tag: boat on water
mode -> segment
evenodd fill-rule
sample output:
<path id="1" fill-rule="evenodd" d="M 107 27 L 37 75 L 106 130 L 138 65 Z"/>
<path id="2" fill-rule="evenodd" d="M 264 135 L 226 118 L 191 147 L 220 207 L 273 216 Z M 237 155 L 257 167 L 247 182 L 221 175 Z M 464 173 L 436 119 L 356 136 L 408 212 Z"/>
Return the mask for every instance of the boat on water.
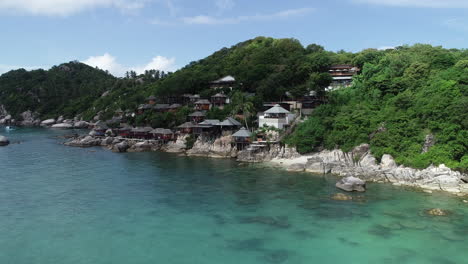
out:
<path id="1" fill-rule="evenodd" d="M 12 126 L 7 126 L 6 125 L 5 130 L 9 131 L 16 130 L 16 128 Z"/>

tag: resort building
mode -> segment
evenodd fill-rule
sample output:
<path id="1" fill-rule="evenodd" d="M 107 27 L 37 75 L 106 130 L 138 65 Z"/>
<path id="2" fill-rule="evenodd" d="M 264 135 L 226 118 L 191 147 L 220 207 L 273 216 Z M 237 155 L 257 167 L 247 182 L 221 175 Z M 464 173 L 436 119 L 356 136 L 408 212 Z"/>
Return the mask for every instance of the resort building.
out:
<path id="1" fill-rule="evenodd" d="M 193 128 L 193 134 L 198 135 L 203 135 L 201 134 L 210 135 L 214 135 L 218 134 L 218 130 L 219 132 L 217 125 L 221 122 L 218 120 L 209 119 L 200 123 Z"/>
<path id="2" fill-rule="evenodd" d="M 211 102 L 213 106 L 213 107 L 217 107 L 222 109 L 228 102 L 228 98 L 225 94 L 221 93 L 217 93 L 211 97 Z"/>
<path id="3" fill-rule="evenodd" d="M 228 89 L 232 91 L 232 90 L 236 83 L 236 79 L 232 76 L 229 75 L 217 80 L 210 83 L 210 88 L 215 90 Z"/>
<path id="4" fill-rule="evenodd" d="M 199 123 L 204 121 L 205 119 L 205 114 L 202 112 L 198 111 L 188 115 L 190 121 L 192 122 Z"/>
<path id="5" fill-rule="evenodd" d="M 153 109 L 157 112 L 167 112 L 169 109 L 170 105 L 168 104 L 156 104 Z"/>
<path id="6" fill-rule="evenodd" d="M 358 74 L 360 70 L 359 68 L 352 65 L 334 65 L 329 68 L 329 72 L 333 79 L 332 83 L 330 85 L 327 89 L 328 91 L 337 89 L 351 86 L 352 84 L 352 80 L 354 75 Z"/>
<path id="7" fill-rule="evenodd" d="M 196 123 L 191 122 L 187 122 L 177 127 L 178 132 L 182 134 L 191 134 L 193 131 L 194 127 L 198 126 L 197 125 Z"/>
<path id="8" fill-rule="evenodd" d="M 246 146 L 250 145 L 251 141 L 252 133 L 245 128 L 243 126 L 241 129 L 232 135 L 233 139 L 233 144 L 235 144 L 238 150 L 241 150 L 245 149 Z"/>
<path id="9" fill-rule="evenodd" d="M 152 137 L 153 136 L 149 133 L 154 130 L 150 127 L 136 127 L 138 128 L 133 128 L 130 133 L 131 137 L 139 139 L 151 139 Z"/>
<path id="10" fill-rule="evenodd" d="M 230 116 L 223 121 L 215 125 L 224 133 L 231 133 L 234 131 L 236 131 L 242 127 L 242 124 L 238 121 Z"/>
<path id="11" fill-rule="evenodd" d="M 167 111 L 172 112 L 177 112 L 181 107 L 182 109 L 182 105 L 177 103 L 173 104 L 172 103 L 169 107 L 169 110 Z"/>
<path id="12" fill-rule="evenodd" d="M 148 104 L 152 105 L 156 104 L 156 99 L 158 99 L 154 96 L 151 96 L 147 98 L 147 100 Z"/>
<path id="13" fill-rule="evenodd" d="M 153 136 L 154 139 L 165 141 L 169 141 L 173 139 L 174 137 L 174 132 L 169 129 L 159 128 L 157 128 L 153 130 L 149 133 Z"/>
<path id="14" fill-rule="evenodd" d="M 205 99 L 200 99 L 202 100 L 199 100 L 194 103 L 195 105 L 195 109 L 201 111 L 206 111 L 210 110 L 211 106 L 211 102 L 209 100 Z"/>
<path id="15" fill-rule="evenodd" d="M 296 116 L 290 112 L 282 107 L 278 104 L 264 112 L 263 115 L 259 115 L 259 127 L 267 126 L 268 127 L 274 127 L 280 129 L 284 129 L 284 128 L 289 126 Z"/>
<path id="16" fill-rule="evenodd" d="M 131 131 L 133 128 L 127 124 L 123 124 L 118 130 L 117 128 L 117 135 L 124 138 L 129 138 L 131 135 Z"/>

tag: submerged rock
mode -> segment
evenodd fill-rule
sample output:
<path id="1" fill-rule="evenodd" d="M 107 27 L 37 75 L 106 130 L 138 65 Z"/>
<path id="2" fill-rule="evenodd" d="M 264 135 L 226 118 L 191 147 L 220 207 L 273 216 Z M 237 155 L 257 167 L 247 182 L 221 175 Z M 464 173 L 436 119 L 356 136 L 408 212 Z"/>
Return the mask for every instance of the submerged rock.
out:
<path id="1" fill-rule="evenodd" d="M 10 142 L 9 142 L 8 138 L 4 137 L 5 136 L 0 136 L 0 146 L 4 146 L 9 145 Z"/>
<path id="2" fill-rule="evenodd" d="M 114 152 L 126 152 L 129 148 L 130 147 L 128 143 L 125 141 L 122 142 L 115 145 L 114 146 L 112 149 Z"/>
<path id="3" fill-rule="evenodd" d="M 334 194 L 331 198 L 332 200 L 343 201 L 348 201 L 354 199 L 350 196 L 346 195 L 342 193 L 338 193 Z"/>
<path id="4" fill-rule="evenodd" d="M 450 213 L 448 211 L 438 208 L 432 208 L 434 209 L 430 209 L 425 212 L 429 215 L 436 216 L 446 216 Z"/>
<path id="5" fill-rule="evenodd" d="M 365 192 L 366 188 L 366 182 L 358 178 L 351 176 L 350 177 L 346 177 L 341 179 L 336 183 L 336 187 L 342 190 L 349 192 L 357 191 L 358 192 Z"/>

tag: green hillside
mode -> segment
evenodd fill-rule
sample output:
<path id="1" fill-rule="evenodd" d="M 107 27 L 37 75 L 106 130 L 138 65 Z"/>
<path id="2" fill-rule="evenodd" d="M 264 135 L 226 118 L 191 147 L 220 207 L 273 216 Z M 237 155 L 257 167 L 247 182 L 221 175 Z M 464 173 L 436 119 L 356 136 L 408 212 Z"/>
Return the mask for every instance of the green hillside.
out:
<path id="1" fill-rule="evenodd" d="M 288 138 L 287 142 L 298 147 L 300 152 L 305 153 L 321 148 L 340 148 L 346 151 L 362 143 L 370 143 L 373 153 L 379 158 L 384 154 L 392 154 L 398 163 L 418 168 L 444 163 L 449 167 L 467 171 L 468 164 L 468 50 L 451 50 L 425 45 L 416 45 L 411 47 L 401 47 L 384 53 L 370 50 L 357 54 L 354 59 L 355 63 L 363 65 L 362 74 L 355 78 L 355 85 L 350 88 L 336 91 L 330 94 L 328 104 L 320 106 L 306 122 L 299 126 L 293 135 Z M 427 153 L 421 153 L 427 135 L 434 135 L 435 143 Z"/>

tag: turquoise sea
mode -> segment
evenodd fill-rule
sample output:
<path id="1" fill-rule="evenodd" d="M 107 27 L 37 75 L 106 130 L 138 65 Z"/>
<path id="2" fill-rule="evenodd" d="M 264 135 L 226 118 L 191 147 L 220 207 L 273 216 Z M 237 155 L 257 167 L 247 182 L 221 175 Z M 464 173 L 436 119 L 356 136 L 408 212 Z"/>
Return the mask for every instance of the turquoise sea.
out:
<path id="1" fill-rule="evenodd" d="M 468 206 L 462 199 L 441 193 L 429 194 L 383 184 L 369 184 L 367 193 L 353 195 L 353 201 L 334 201 L 329 197 L 338 191 L 334 188 L 335 178 L 302 173 L 291 173 L 261 165 L 240 164 L 230 160 L 191 158 L 164 153 L 139 153 L 117 154 L 101 148 L 82 149 L 63 146 L 63 135 L 73 132 L 35 129 L 21 129 L 7 133 L 0 127 L 0 133 L 9 137 L 13 144 L 0 148 L 0 263 L 25 264 L 54 263 L 69 264 L 188 263 L 225 264 L 274 263 L 468 263 Z M 435 206 L 449 210 L 453 213 L 446 217 L 429 217 L 424 211 Z"/>

